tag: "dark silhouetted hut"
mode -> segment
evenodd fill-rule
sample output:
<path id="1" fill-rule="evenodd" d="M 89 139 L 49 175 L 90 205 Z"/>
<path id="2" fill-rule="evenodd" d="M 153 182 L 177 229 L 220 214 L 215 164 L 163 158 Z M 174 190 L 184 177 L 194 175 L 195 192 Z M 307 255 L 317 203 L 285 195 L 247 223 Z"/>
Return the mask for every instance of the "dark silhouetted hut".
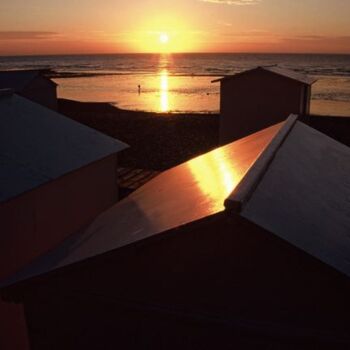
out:
<path id="1" fill-rule="evenodd" d="M 57 84 L 44 74 L 48 72 L 44 70 L 14 70 L 12 71 L 0 71 L 0 89 L 13 89 L 18 94 L 24 97 L 49 108 L 57 111 Z"/>
<path id="2" fill-rule="evenodd" d="M 349 179 L 350 163 L 350 149 L 291 117 L 286 122 L 278 124 L 187 162 L 161 174 L 101 215 L 84 231 L 69 238 L 56 249 L 34 262 L 2 284 L 1 294 L 6 301 L 24 303 L 32 349 L 152 348 L 159 349 L 268 348 L 309 349 L 350 347 L 350 313 L 350 266 L 348 262 L 350 251 Z"/>
<path id="3" fill-rule="evenodd" d="M 68 236 L 80 230 L 98 215 L 116 202 L 118 197 L 117 172 L 117 153 L 127 146 L 123 143 L 111 138 L 18 95 L 13 94 L 11 90 L 0 90 L 0 278 L 10 274 L 54 247 Z M 22 316 L 21 310 L 0 303 L 0 348 L 7 349 L 4 343 L 9 336 L 10 349 L 15 348 L 17 343 L 21 343 L 21 350 L 26 340 L 19 341 L 23 335 L 20 328 Z"/>
<path id="4" fill-rule="evenodd" d="M 0 217 L 1 233 L 0 276 L 21 266 L 35 256 L 45 251 L 69 235 L 79 230 L 97 215 L 115 203 L 118 197 L 117 172 L 117 153 L 127 146 L 123 143 L 31 101 L 12 93 L 8 90 L 0 90 Z"/>
<path id="5" fill-rule="evenodd" d="M 220 143 L 223 144 L 236 140 L 262 129 L 284 120 L 292 113 L 301 115 L 309 113 L 311 94 L 311 86 L 316 80 L 302 74 L 275 66 L 259 67 L 230 76 L 223 77 L 212 82 L 220 82 Z"/>

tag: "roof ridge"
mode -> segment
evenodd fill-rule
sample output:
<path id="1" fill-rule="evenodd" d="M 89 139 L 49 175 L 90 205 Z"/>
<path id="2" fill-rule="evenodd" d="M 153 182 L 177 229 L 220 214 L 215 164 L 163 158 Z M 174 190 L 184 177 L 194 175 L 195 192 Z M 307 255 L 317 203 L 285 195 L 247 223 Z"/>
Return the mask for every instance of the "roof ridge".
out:
<path id="1" fill-rule="evenodd" d="M 243 206 L 249 199 L 257 186 L 260 182 L 278 150 L 290 133 L 298 119 L 298 115 L 291 114 L 287 119 L 284 124 L 266 148 L 262 152 L 230 195 L 226 199 L 224 202 L 225 208 L 236 212 L 240 212 Z"/>
<path id="2" fill-rule="evenodd" d="M 276 74 L 300 83 L 308 85 L 311 85 L 318 80 L 315 78 L 309 77 L 306 73 L 302 73 L 293 69 L 283 67 L 277 64 L 273 65 L 260 65 L 253 68 L 249 69 L 236 73 L 232 75 L 226 75 L 220 78 L 212 80 L 211 83 L 214 83 L 229 80 L 245 74 L 249 72 L 255 71 L 264 70 L 271 73 Z"/>

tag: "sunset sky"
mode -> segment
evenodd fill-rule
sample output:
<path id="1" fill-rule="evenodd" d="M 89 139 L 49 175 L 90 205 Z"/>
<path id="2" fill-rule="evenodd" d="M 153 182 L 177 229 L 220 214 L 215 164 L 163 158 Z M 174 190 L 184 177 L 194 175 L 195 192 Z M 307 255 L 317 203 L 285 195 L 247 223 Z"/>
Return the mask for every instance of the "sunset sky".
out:
<path id="1" fill-rule="evenodd" d="M 62 0 L 58 1 L 46 0 L 0 0 L 0 55 L 101 53 L 150 52 L 309 52 L 350 53 L 350 0 L 171 0 Z"/>

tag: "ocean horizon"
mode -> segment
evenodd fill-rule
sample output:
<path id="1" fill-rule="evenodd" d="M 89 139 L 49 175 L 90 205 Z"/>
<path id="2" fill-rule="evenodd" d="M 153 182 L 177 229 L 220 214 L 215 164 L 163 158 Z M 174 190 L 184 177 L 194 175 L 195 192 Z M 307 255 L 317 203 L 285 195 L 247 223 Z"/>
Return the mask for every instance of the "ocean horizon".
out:
<path id="1" fill-rule="evenodd" d="M 107 102 L 124 109 L 157 112 L 192 113 L 217 113 L 219 109 L 219 84 L 213 84 L 212 80 L 225 75 L 234 74 L 257 66 L 276 65 L 316 77 L 318 81 L 313 87 L 311 110 L 313 114 L 336 115 L 350 115 L 350 55 L 344 54 L 276 54 L 230 53 L 142 54 L 130 53 L 132 54 L 99 54 L 20 56 L 0 56 L 0 70 L 25 69 L 52 69 L 58 73 L 53 79 L 59 84 L 58 97 L 91 102 Z"/>

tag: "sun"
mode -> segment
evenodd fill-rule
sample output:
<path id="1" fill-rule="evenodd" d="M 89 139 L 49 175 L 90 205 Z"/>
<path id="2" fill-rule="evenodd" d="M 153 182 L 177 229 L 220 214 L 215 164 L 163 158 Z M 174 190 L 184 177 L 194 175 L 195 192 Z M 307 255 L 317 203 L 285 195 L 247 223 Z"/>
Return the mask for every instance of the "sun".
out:
<path id="1" fill-rule="evenodd" d="M 166 33 L 161 33 L 159 37 L 159 39 L 160 43 L 165 44 L 167 44 L 169 42 L 169 38 L 170 39 L 168 34 Z"/>

